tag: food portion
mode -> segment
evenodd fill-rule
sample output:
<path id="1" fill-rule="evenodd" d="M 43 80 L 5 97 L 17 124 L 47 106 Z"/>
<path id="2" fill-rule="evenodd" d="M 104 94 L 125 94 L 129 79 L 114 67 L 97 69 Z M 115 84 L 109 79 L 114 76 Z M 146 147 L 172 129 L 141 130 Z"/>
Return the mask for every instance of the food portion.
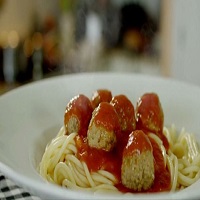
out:
<path id="1" fill-rule="evenodd" d="M 92 96 L 91 101 L 93 108 L 93 109 L 97 107 L 101 102 L 108 102 L 108 103 L 110 102 L 112 98 L 112 94 L 110 90 L 104 89 L 99 89 L 95 91 Z"/>
<path id="2" fill-rule="evenodd" d="M 129 99 L 126 96 L 121 94 L 122 95 L 118 95 L 114 96 L 110 102 L 110 103 L 114 108 L 116 111 L 117 112 L 120 123 L 121 129 L 120 131 L 126 134 L 128 134 L 132 132 L 136 127 L 135 110 L 133 105 Z"/>
<path id="3" fill-rule="evenodd" d="M 158 95 L 154 93 L 146 93 L 142 95 L 137 102 L 136 111 L 137 124 L 138 128 L 143 129 L 147 131 L 152 132 L 157 134 L 161 134 L 163 133 L 164 115 L 163 110 L 160 103 Z"/>
<path id="4" fill-rule="evenodd" d="M 126 146 L 124 149 L 122 159 L 121 174 L 122 184 L 127 187 L 127 188 L 132 189 L 135 191 L 143 191 L 149 189 L 152 185 L 154 181 L 155 176 L 154 161 L 153 152 L 153 148 L 149 139 L 147 135 L 146 136 L 142 130 L 134 130 L 129 136 L 129 138 Z"/>
<path id="5" fill-rule="evenodd" d="M 95 192 L 104 191 L 110 191 L 124 193 L 175 191 L 189 186 L 199 179 L 200 173 L 200 155 L 198 145 L 193 135 L 182 131 L 180 135 L 176 133 L 175 127 L 167 128 L 164 125 L 164 112 L 159 98 L 156 93 L 148 93 L 142 94 L 136 103 L 136 107 L 126 95 L 120 94 L 113 96 L 110 90 L 104 89 L 98 89 L 90 98 L 82 94 L 75 96 L 67 105 L 64 114 L 64 124 L 57 135 L 47 146 L 40 164 L 40 174 L 48 181 L 72 189 L 82 189 Z"/>
<path id="6" fill-rule="evenodd" d="M 163 134 L 164 116 L 163 110 L 158 96 L 156 93 L 146 93 L 142 95 L 137 102 L 136 108 L 136 112 L 137 128 L 140 129 L 141 129 L 148 133 L 151 132 L 157 135 L 163 141 L 165 148 L 169 149 L 169 145 L 168 142 Z"/>
<path id="7" fill-rule="evenodd" d="M 88 127 L 87 136 L 89 146 L 94 148 L 101 149 L 107 151 L 111 151 L 115 146 L 117 139 L 117 134 L 120 130 L 120 126 L 118 116 L 113 106 L 109 103 L 105 102 L 101 102 L 94 110 Z"/>
<path id="8" fill-rule="evenodd" d="M 86 136 L 88 127 L 92 114 L 93 110 L 91 102 L 89 98 L 82 94 L 80 94 L 71 99 L 71 100 L 67 105 L 65 112 L 64 119 L 64 123 L 66 131 L 67 136 L 68 135 L 74 132 L 78 133 L 80 135 Z"/>

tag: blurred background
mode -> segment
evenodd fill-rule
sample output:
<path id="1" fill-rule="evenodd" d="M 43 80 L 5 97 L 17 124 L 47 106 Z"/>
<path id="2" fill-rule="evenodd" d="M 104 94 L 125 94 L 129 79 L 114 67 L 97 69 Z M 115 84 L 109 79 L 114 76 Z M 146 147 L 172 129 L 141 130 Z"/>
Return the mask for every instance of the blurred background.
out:
<path id="1" fill-rule="evenodd" d="M 73 73 L 104 71 L 111 71 L 137 73 L 141 73 L 159 76 L 171 77 L 200 85 L 200 81 L 199 77 L 200 69 L 199 65 L 200 61 L 200 0 L 194 0 L 193 1 L 183 0 L 71 0 L 0 0 L 0 94 L 27 83 L 54 76 Z"/>

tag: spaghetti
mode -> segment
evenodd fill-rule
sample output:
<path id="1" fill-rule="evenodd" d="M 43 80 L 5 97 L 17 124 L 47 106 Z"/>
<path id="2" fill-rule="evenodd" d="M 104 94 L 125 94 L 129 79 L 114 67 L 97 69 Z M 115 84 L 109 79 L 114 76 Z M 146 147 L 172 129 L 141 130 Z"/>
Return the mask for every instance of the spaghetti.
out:
<path id="1" fill-rule="evenodd" d="M 69 135 L 65 135 L 64 127 L 62 127 L 57 135 L 47 146 L 40 165 L 40 173 L 43 178 L 50 182 L 72 189 L 83 189 L 89 191 L 97 192 L 104 191 L 104 192 L 109 191 L 118 192 L 116 185 L 118 181 L 115 176 L 111 173 L 107 171 L 103 170 L 99 170 L 96 172 L 91 172 L 88 168 L 87 164 L 81 161 L 77 157 L 77 148 L 75 142 L 75 138 L 77 135 L 77 133 L 73 133 Z M 174 191 L 182 189 L 191 185 L 199 179 L 200 175 L 200 154 L 197 142 L 193 134 L 187 133 L 183 128 L 179 134 L 174 125 L 169 128 L 164 127 L 164 133 L 169 141 L 170 147 L 167 153 L 159 137 L 152 133 L 149 134 L 149 137 L 153 139 L 159 145 L 163 155 L 165 163 L 170 173 L 171 182 L 170 186 L 170 190 Z"/>
<path id="2" fill-rule="evenodd" d="M 164 133 L 168 139 L 170 146 L 170 148 L 167 153 L 167 165 L 169 169 L 171 177 L 171 190 L 174 191 L 180 189 L 184 189 L 184 188 L 189 186 L 196 182 L 199 179 L 200 175 L 200 153 L 199 149 L 198 144 L 193 134 L 187 133 L 183 127 L 179 134 L 174 125 L 172 125 L 168 130 L 165 126 L 164 131 Z"/>

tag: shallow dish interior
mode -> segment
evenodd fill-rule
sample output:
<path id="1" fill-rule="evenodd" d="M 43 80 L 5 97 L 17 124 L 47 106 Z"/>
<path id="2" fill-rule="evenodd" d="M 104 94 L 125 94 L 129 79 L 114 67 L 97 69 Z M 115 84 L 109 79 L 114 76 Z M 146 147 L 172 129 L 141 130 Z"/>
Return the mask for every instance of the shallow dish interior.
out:
<path id="1" fill-rule="evenodd" d="M 200 143 L 200 128 L 199 124 L 200 112 L 200 88 L 195 86 L 173 80 L 135 74 L 101 73 L 94 74 L 90 73 L 73 75 L 67 75 L 36 82 L 19 88 L 5 94 L 0 97 L 0 170 L 20 185 L 39 196 L 53 199 L 57 198 L 82 199 L 99 198 L 130 199 L 139 198 L 143 199 L 147 198 L 158 199 L 162 198 L 166 199 L 175 199 L 179 198 L 183 199 L 192 198 L 200 198 L 200 192 L 198 189 L 200 186 L 200 180 L 183 191 L 172 193 L 143 194 L 139 195 L 132 194 L 128 195 L 117 195 L 82 193 L 85 195 L 80 195 L 79 193 L 58 187 L 45 182 L 38 173 L 38 167 L 46 145 L 57 133 L 63 124 L 64 111 L 67 103 L 74 96 L 81 93 L 91 97 L 93 91 L 100 88 L 105 88 L 111 90 L 113 95 L 124 94 L 135 104 L 139 97 L 146 92 L 156 92 L 159 96 L 164 111 L 165 119 L 165 125 L 168 126 L 174 123 L 179 130 L 183 127 L 188 131 L 194 133 Z"/>

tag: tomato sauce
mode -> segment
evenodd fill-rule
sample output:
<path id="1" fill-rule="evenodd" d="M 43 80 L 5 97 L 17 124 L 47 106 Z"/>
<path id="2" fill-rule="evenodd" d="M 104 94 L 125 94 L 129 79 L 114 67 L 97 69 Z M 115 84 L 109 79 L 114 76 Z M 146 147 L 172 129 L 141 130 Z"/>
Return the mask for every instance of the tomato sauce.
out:
<path id="1" fill-rule="evenodd" d="M 122 155 L 121 151 L 124 147 L 124 142 L 122 143 L 118 143 L 116 147 L 113 151 L 109 152 L 104 151 L 89 147 L 88 143 L 87 142 L 87 138 L 82 137 L 80 136 L 76 136 L 75 140 L 78 151 L 77 154 L 78 158 L 86 163 L 90 172 L 94 172 L 101 169 L 111 172 L 115 176 L 118 181 L 118 182 L 115 186 L 117 187 L 119 191 L 124 192 L 130 192 L 135 193 L 137 192 L 130 189 L 129 189 L 122 185 L 121 180 L 121 173 Z M 166 168 L 164 162 L 163 156 L 159 146 L 153 139 L 149 138 L 152 146 L 153 148 L 153 154 L 155 161 L 154 163 L 155 167 L 155 178 L 154 183 L 150 189 L 146 191 L 141 191 L 144 192 L 154 192 L 169 191 L 171 182 L 170 178 L 170 174 L 168 170 Z"/>
<path id="2" fill-rule="evenodd" d="M 87 139 L 80 136 L 76 136 L 75 141 L 78 150 L 77 155 L 77 156 L 80 160 L 85 162 L 87 165 L 90 172 L 94 172 L 100 170 L 100 169 L 105 170 L 110 172 L 114 175 L 116 176 L 117 180 L 120 180 L 121 174 L 121 158 L 117 156 L 117 154 L 115 150 L 108 152 L 103 150 L 99 150 L 95 148 L 92 148 L 88 145 L 87 140 Z"/>
<path id="3" fill-rule="evenodd" d="M 165 166 L 163 156 L 159 146 L 152 138 L 149 138 L 151 142 L 153 149 L 153 154 L 155 161 L 155 178 L 154 183 L 150 190 L 148 191 L 153 192 L 169 191 L 170 190 L 171 182 L 170 173 L 166 167 Z"/>

